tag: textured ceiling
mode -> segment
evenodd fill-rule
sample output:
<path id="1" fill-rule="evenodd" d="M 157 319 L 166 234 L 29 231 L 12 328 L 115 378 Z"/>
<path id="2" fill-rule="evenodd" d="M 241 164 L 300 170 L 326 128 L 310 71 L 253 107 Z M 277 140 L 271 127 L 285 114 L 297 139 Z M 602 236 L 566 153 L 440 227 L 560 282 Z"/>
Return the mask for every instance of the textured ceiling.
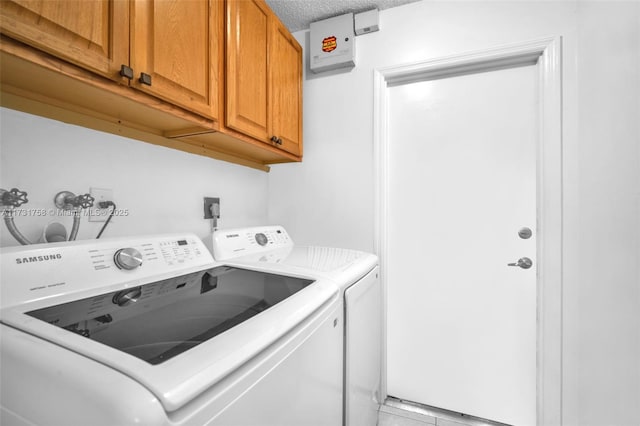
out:
<path id="1" fill-rule="evenodd" d="M 271 8 L 290 31 L 293 32 L 309 28 L 310 23 L 316 21 L 351 12 L 357 13 L 373 9 L 382 10 L 414 2 L 419 0 L 265 0 Z"/>

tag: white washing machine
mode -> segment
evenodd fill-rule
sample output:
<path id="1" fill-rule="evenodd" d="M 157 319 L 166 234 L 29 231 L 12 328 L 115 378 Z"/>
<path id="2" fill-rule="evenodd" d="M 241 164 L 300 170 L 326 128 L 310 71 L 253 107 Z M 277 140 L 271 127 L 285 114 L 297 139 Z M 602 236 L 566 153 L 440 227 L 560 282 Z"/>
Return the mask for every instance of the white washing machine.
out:
<path id="1" fill-rule="evenodd" d="M 332 280 L 322 275 L 283 265 L 278 268 L 245 267 L 214 261 L 202 242 L 193 235 L 165 235 L 144 237 L 80 241 L 9 248 L 1 251 L 2 295 L 0 306 L 0 423 L 4 425 L 274 425 L 337 425 L 342 422 L 343 330 L 338 326 L 342 313 L 340 290 Z"/>
<path id="2" fill-rule="evenodd" d="M 224 230 L 217 230 L 211 239 L 206 241 L 216 260 L 238 266 L 276 271 L 285 266 L 286 270 L 328 278 L 340 287 L 344 336 L 343 375 L 344 379 L 343 390 L 344 417 L 342 423 L 348 426 L 375 426 L 381 399 L 380 395 L 382 339 L 382 298 L 377 255 L 347 249 L 311 246 L 296 246 L 284 228 L 280 226 L 259 227 Z"/>

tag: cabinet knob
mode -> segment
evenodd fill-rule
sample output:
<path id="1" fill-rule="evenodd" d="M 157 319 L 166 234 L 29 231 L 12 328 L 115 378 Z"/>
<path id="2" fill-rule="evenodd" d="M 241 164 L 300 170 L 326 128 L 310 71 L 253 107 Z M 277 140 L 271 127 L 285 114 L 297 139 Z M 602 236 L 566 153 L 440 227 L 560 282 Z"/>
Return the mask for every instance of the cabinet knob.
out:
<path id="1" fill-rule="evenodd" d="M 272 136 L 270 140 L 274 143 L 278 145 L 282 145 L 282 139 L 274 135 L 275 136 Z"/>
<path id="2" fill-rule="evenodd" d="M 151 75 L 145 73 L 141 73 L 139 78 L 139 82 L 146 85 L 151 86 Z"/>
<path id="3" fill-rule="evenodd" d="M 119 74 L 123 77 L 125 77 L 129 79 L 129 80 L 133 79 L 134 76 L 133 69 L 128 66 L 123 64 L 121 67 Z"/>

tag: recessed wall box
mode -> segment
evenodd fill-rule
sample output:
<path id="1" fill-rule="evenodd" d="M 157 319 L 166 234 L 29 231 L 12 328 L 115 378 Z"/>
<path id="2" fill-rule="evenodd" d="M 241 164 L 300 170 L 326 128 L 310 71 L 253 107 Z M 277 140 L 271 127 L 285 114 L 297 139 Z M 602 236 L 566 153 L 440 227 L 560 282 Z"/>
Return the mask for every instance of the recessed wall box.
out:
<path id="1" fill-rule="evenodd" d="M 355 67 L 355 48 L 354 39 L 353 14 L 349 13 L 317 22 L 310 23 L 310 70 L 316 73 L 342 68 Z"/>
<path id="2" fill-rule="evenodd" d="M 379 30 L 378 12 L 377 8 L 372 10 L 356 14 L 354 20 L 355 18 L 354 28 L 355 26 L 355 34 L 358 35 L 366 34 L 371 32 L 375 32 Z"/>

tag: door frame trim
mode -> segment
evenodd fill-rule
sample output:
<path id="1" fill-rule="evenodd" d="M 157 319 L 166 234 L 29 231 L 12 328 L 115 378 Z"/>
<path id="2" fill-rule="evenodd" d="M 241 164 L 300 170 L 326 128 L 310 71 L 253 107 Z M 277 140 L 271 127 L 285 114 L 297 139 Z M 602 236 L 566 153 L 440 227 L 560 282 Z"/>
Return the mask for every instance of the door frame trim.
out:
<path id="1" fill-rule="evenodd" d="M 562 425 L 562 306 L 563 262 L 562 239 L 563 158 L 562 137 L 563 122 L 562 111 L 562 38 L 558 36 L 402 65 L 374 69 L 374 126 L 375 220 L 374 245 L 380 260 L 384 307 L 383 317 L 382 400 L 387 397 L 386 346 L 386 320 L 387 280 L 386 276 L 388 241 L 389 182 L 388 89 L 394 86 L 420 81 L 437 79 L 527 65 L 537 65 L 539 81 L 539 133 L 537 143 L 537 266 L 537 307 L 536 416 L 538 425 Z"/>

